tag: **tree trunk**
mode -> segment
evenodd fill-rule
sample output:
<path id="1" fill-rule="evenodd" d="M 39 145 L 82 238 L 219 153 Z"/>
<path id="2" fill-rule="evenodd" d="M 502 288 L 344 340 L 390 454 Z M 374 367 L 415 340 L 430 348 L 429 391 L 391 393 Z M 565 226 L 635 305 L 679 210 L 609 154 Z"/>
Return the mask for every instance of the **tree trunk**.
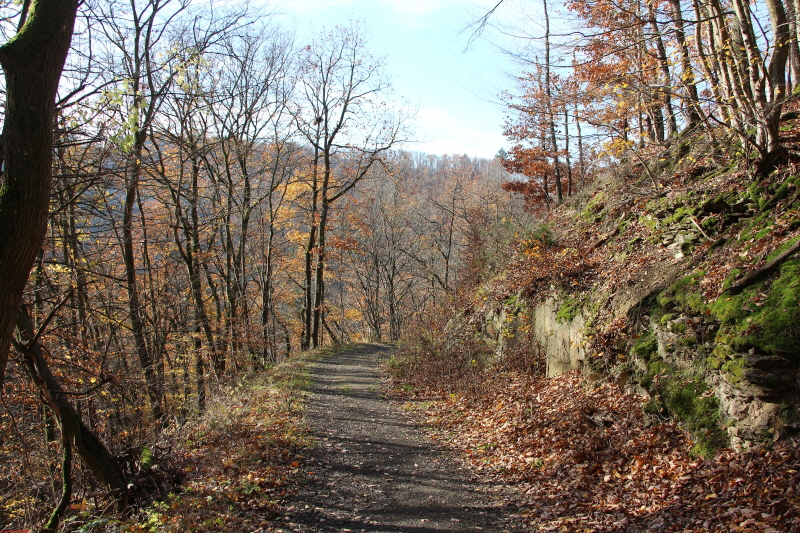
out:
<path id="1" fill-rule="evenodd" d="M 98 481 L 111 491 L 121 493 L 127 490 L 127 481 L 117 461 L 95 434 L 86 427 L 70 402 L 67 395 L 50 370 L 45 360 L 41 347 L 35 337 L 31 320 L 25 305 L 18 308 L 17 327 L 17 337 L 13 344 L 21 355 L 27 372 L 58 421 L 63 431 L 68 437 L 78 454 Z"/>
<path id="2" fill-rule="evenodd" d="M 547 117 L 552 148 L 555 174 L 555 179 L 557 202 L 560 205 L 563 201 L 563 195 L 561 179 L 560 164 L 558 154 L 558 149 L 556 136 L 555 115 L 553 108 L 553 104 L 550 71 L 550 31 L 549 14 L 547 0 L 543 0 L 543 10 L 545 21 L 545 85 Z"/>
<path id="3" fill-rule="evenodd" d="M 789 30 L 789 40 L 788 44 L 789 50 L 789 54 L 788 63 L 791 76 L 791 82 L 788 89 L 789 94 L 800 85 L 800 47 L 798 47 L 797 35 L 798 27 L 797 23 L 796 0 L 787 0 L 785 7 Z"/>
<path id="4" fill-rule="evenodd" d="M 27 18 L 17 35 L 0 48 L 0 62 L 6 79 L 6 101 L 1 151 L 3 175 L 0 191 L 0 386 L 2 386 L 9 347 L 23 291 L 46 230 L 52 177 L 53 126 L 56 92 L 71 38 L 79 0 L 32 0 Z"/>
<path id="5" fill-rule="evenodd" d="M 781 149 L 779 134 L 780 121 L 783 101 L 787 98 L 786 75 L 786 66 L 792 47 L 792 36 L 789 30 L 789 23 L 782 0 L 766 0 L 773 32 L 773 52 L 771 56 L 768 69 L 769 83 L 768 103 L 765 111 L 766 151 L 769 158 L 773 158 Z"/>
<path id="6" fill-rule="evenodd" d="M 309 235 L 304 256 L 305 263 L 304 280 L 303 328 L 301 339 L 301 350 L 306 350 L 311 347 L 312 331 L 312 321 L 314 300 L 313 267 L 313 258 L 317 247 L 318 213 L 319 183 L 319 152 L 318 145 L 320 134 L 319 124 L 316 131 L 316 140 L 312 171 L 310 226 Z"/>
<path id="7" fill-rule="evenodd" d="M 667 121 L 667 129 L 665 133 L 665 138 L 668 138 L 677 132 L 677 122 L 672 104 L 671 94 L 671 77 L 668 58 L 662 36 L 656 18 L 652 3 L 647 2 L 648 7 L 649 21 L 651 26 L 658 56 L 658 60 L 661 73 L 663 80 L 663 85 L 659 90 L 666 115 Z"/>
<path id="8" fill-rule="evenodd" d="M 567 177 L 567 196 L 573 196 L 573 178 L 571 162 L 570 151 L 569 119 L 568 109 L 565 106 L 564 111 L 565 141 L 565 158 Z"/>
<path id="9" fill-rule="evenodd" d="M 688 121 L 689 128 L 693 128 L 699 124 L 701 119 L 701 110 L 697 88 L 688 44 L 686 39 L 683 16 L 681 7 L 680 0 L 669 0 L 673 13 L 676 40 L 680 50 L 682 70 L 682 81 L 687 93 Z M 698 47 L 703 47 L 701 42 Z"/>
<path id="10" fill-rule="evenodd" d="M 319 228 L 317 250 L 317 259 L 315 271 L 315 287 L 312 338 L 314 348 L 318 348 L 321 343 L 321 327 L 324 320 L 325 291 L 324 278 L 324 273 L 326 266 L 326 256 L 325 252 L 326 240 L 326 228 L 329 210 L 330 207 L 323 188 L 323 197 L 320 211 Z"/>
<path id="11" fill-rule="evenodd" d="M 162 396 L 152 356 L 148 348 L 145 335 L 145 318 L 138 287 L 136 268 L 136 261 L 133 244 L 133 212 L 134 204 L 138 195 L 138 187 L 141 175 L 141 160 L 145 139 L 145 131 L 140 131 L 135 134 L 137 138 L 131 159 L 132 168 L 127 178 L 122 228 L 122 247 L 125 270 L 125 285 L 128 297 L 128 308 L 130 316 L 131 329 L 134 339 L 134 348 L 141 368 L 145 376 L 146 391 L 151 402 L 153 415 L 156 420 L 163 419 Z"/>

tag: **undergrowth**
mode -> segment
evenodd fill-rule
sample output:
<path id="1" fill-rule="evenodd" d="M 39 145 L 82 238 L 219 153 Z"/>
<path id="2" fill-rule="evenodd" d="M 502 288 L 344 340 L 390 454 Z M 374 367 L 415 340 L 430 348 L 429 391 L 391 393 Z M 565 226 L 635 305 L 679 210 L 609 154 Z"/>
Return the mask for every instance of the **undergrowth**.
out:
<path id="1" fill-rule="evenodd" d="M 87 533 L 207 533 L 223 531 L 248 532 L 263 530 L 282 512 L 284 502 L 292 483 L 304 475 L 301 466 L 304 453 L 313 444 L 305 419 L 304 397 L 310 380 L 310 365 L 329 351 L 314 351 L 300 354 L 244 382 L 219 389 L 208 402 L 207 410 L 201 418 L 162 436 L 159 446 L 147 451 L 149 474 L 156 486 L 151 503 L 123 516 L 109 508 L 100 508 L 89 502 L 74 507 L 74 514 L 64 521 L 64 531 Z M 167 484 L 162 474 L 167 471 L 178 475 Z"/>

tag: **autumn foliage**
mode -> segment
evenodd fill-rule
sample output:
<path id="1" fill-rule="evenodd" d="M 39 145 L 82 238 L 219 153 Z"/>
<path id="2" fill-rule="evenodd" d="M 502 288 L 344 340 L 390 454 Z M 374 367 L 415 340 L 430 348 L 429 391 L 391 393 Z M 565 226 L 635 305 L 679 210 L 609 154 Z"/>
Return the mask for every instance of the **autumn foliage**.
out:
<path id="1" fill-rule="evenodd" d="M 649 2 L 618 2 L 571 0 L 561 5 L 544 2 L 524 7 L 523 13 L 532 20 L 543 21 L 541 27 L 504 22 L 502 9 L 494 13 L 501 34 L 521 36 L 509 46 L 521 66 L 516 88 L 505 95 L 509 113 L 505 134 L 513 145 L 504 164 L 524 185 L 510 182 L 507 189 L 524 194 L 534 208 L 546 208 L 572 193 L 571 176 L 578 189 L 594 168 L 613 166 L 621 160 L 635 159 L 643 167 L 652 155 L 669 148 L 681 135 L 702 132 L 709 140 L 728 139 L 766 174 L 787 155 L 781 144 L 779 129 L 783 107 L 792 101 L 798 83 L 800 68 L 796 6 L 790 2 L 768 0 L 758 10 L 739 0 L 730 2 L 665 0 Z M 551 27 L 550 19 L 569 20 L 569 29 Z"/>
<path id="2" fill-rule="evenodd" d="M 427 404 L 415 401 L 408 404 L 422 424 L 432 427 L 430 438 L 458 452 L 476 473 L 515 487 L 507 504 L 517 509 L 514 522 L 538 531 L 624 532 L 635 528 L 699 532 L 767 532 L 792 531 L 800 525 L 795 493 L 800 474 L 800 454 L 792 443 L 754 449 L 744 454 L 725 452 L 712 460 L 691 459 L 685 452 L 689 445 L 686 434 L 671 421 L 645 420 L 641 412 L 645 398 L 621 392 L 615 384 L 587 386 L 577 371 L 551 380 L 514 372 L 507 372 L 485 377 L 479 394 L 465 393 L 442 394 L 437 389 L 420 389 L 413 398 L 430 400 Z"/>

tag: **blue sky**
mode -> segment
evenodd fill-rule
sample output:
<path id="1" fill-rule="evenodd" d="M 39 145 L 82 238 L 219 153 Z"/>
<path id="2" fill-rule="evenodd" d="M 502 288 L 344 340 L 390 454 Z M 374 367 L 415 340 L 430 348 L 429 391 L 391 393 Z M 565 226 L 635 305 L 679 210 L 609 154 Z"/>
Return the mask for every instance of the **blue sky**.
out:
<path id="1" fill-rule="evenodd" d="M 373 55 L 385 58 L 386 70 L 392 80 L 395 98 L 405 100 L 417 111 L 414 128 L 418 141 L 405 147 L 434 154 L 461 154 L 490 158 L 500 149 L 509 146 L 502 134 L 505 112 L 498 98 L 499 92 L 512 84 L 507 75 L 515 70 L 513 63 L 500 51 L 486 41 L 478 40 L 465 52 L 469 33 L 464 28 L 496 3 L 496 0 L 337 0 L 285 0 L 272 4 L 282 24 L 296 28 L 299 45 L 309 34 L 357 20 L 369 39 L 367 47 Z"/>

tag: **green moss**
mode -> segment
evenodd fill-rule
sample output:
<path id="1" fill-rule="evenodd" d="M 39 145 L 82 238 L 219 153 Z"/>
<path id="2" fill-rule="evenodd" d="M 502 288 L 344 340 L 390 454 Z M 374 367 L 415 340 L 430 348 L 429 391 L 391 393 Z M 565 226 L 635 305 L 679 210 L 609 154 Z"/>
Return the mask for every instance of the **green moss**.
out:
<path id="1" fill-rule="evenodd" d="M 679 338 L 678 343 L 683 346 L 688 347 L 693 347 L 698 345 L 697 338 L 692 334 L 687 334 L 689 335 L 684 335 Z"/>
<path id="2" fill-rule="evenodd" d="M 742 270 L 738 268 L 733 268 L 730 272 L 727 278 L 723 282 L 722 286 L 723 290 L 727 290 L 731 288 L 731 287 L 738 277 L 742 274 Z"/>
<path id="3" fill-rule="evenodd" d="M 733 347 L 737 343 L 738 337 L 730 335 L 728 331 L 723 330 L 717 334 L 713 350 L 706 359 L 706 362 L 709 367 L 724 375 L 729 382 L 734 385 L 740 383 L 743 379 L 745 367 L 745 355 L 737 352 Z"/>
<path id="4" fill-rule="evenodd" d="M 744 242 L 761 237 L 757 237 L 760 233 L 763 238 L 764 230 L 772 227 L 772 216 L 768 213 L 762 213 L 752 219 L 741 233 L 739 239 L 740 242 Z"/>
<path id="5" fill-rule="evenodd" d="M 744 375 L 744 357 L 739 357 L 725 363 L 720 369 L 721 372 L 726 375 L 726 378 L 731 384 L 735 385 L 742 382 Z"/>
<path id="6" fill-rule="evenodd" d="M 796 184 L 796 176 L 790 176 L 781 183 L 769 199 L 760 206 L 763 211 L 773 207 L 781 200 L 785 199 L 789 194 L 789 189 L 794 187 Z"/>
<path id="7" fill-rule="evenodd" d="M 721 427 L 718 401 L 701 377 L 681 371 L 661 361 L 648 364 L 648 374 L 651 386 L 652 398 L 645 408 L 647 412 L 675 416 L 692 435 L 695 443 L 691 451 L 692 455 L 710 458 L 720 449 L 728 445 L 729 439 L 727 434 Z"/>
<path id="8" fill-rule="evenodd" d="M 705 271 L 699 270 L 680 279 L 656 297 L 658 302 L 665 310 L 678 309 L 685 312 L 694 312 L 701 313 L 705 311 L 707 307 L 705 298 L 699 289 L 699 283 L 705 275 Z"/>
<path id="9" fill-rule="evenodd" d="M 664 220 L 664 224 L 670 225 L 675 223 L 682 222 L 686 218 L 694 215 L 699 210 L 695 207 L 687 206 L 683 206 L 676 209 L 673 215 Z"/>
<path id="10" fill-rule="evenodd" d="M 520 295 L 516 294 L 511 294 L 503 303 L 504 308 L 508 311 L 509 315 L 512 316 L 517 315 L 521 313 L 526 313 L 529 309 L 527 301 L 523 299 Z"/>
<path id="11" fill-rule="evenodd" d="M 596 221 L 598 215 L 605 207 L 605 203 L 607 198 L 605 193 L 598 193 L 589 201 L 585 209 L 579 214 L 580 218 L 590 221 Z"/>
<path id="12" fill-rule="evenodd" d="M 657 229 L 659 224 L 658 219 L 648 215 L 642 215 L 639 219 L 640 224 L 648 229 L 653 232 Z"/>
<path id="13" fill-rule="evenodd" d="M 556 321 L 559 323 L 567 323 L 573 321 L 583 307 L 583 302 L 581 299 L 570 294 L 564 294 L 562 297 L 562 303 L 556 315 Z"/>
<path id="14" fill-rule="evenodd" d="M 651 355 L 647 364 L 647 369 L 645 374 L 639 377 L 639 382 L 641 386 L 647 390 L 653 390 L 656 381 L 663 374 L 671 373 L 675 368 L 663 362 L 661 358 L 657 356 L 657 344 L 656 346 L 656 351 L 651 353 Z"/>
<path id="15" fill-rule="evenodd" d="M 788 197 L 790 185 L 794 185 L 794 180 L 790 177 L 782 183 L 773 196 L 772 201 L 778 201 L 784 199 Z"/>
<path id="16" fill-rule="evenodd" d="M 800 238 L 799 236 L 795 238 L 791 239 L 782 245 L 777 248 L 770 254 L 766 258 L 768 262 L 776 258 L 788 249 L 796 244 Z"/>
<path id="17" fill-rule="evenodd" d="M 760 353 L 781 355 L 800 363 L 800 281 L 800 259 L 787 260 L 780 268 L 779 276 L 770 282 L 769 280 L 755 283 L 738 294 L 723 293 L 710 307 L 711 314 L 722 325 L 720 333 L 726 335 L 726 343 L 736 351 L 746 351 L 752 347 Z M 717 343 L 721 340 L 718 334 Z"/>
<path id="18" fill-rule="evenodd" d="M 703 177 L 707 180 L 726 174 L 730 171 L 734 169 L 738 164 L 736 157 L 730 157 L 728 164 L 724 166 L 718 167 L 707 174 Z M 728 155 L 734 156 L 736 154 L 732 153 Z"/>
<path id="19" fill-rule="evenodd" d="M 764 201 L 763 197 L 764 187 L 760 186 L 756 183 L 752 183 L 748 189 L 749 196 L 753 203 L 757 204 L 761 209 L 761 205 Z"/>
<path id="20" fill-rule="evenodd" d="M 629 241 L 626 247 L 626 251 L 628 252 L 632 252 L 637 245 L 644 240 L 642 238 L 637 236 L 638 237 L 634 237 L 631 241 Z"/>
<path id="21" fill-rule="evenodd" d="M 720 238 L 713 242 L 710 248 L 712 250 L 720 247 L 727 243 L 727 239 L 723 237 Z"/>
<path id="22" fill-rule="evenodd" d="M 649 201 L 646 205 L 646 210 L 650 212 L 655 212 L 663 208 L 667 205 L 665 198 L 657 198 Z"/>
<path id="23" fill-rule="evenodd" d="M 632 350 L 635 355 L 645 360 L 648 360 L 658 354 L 658 345 L 657 340 L 653 332 L 648 330 L 637 339 Z"/>
<path id="24" fill-rule="evenodd" d="M 630 215 L 625 215 L 620 221 L 618 225 L 618 234 L 620 235 L 624 234 L 625 231 L 631 219 Z"/>
<path id="25" fill-rule="evenodd" d="M 671 327 L 672 332 L 677 333 L 685 333 L 688 329 L 686 322 L 673 322 L 670 327 Z"/>
<path id="26" fill-rule="evenodd" d="M 712 231 L 716 228 L 719 222 L 719 218 L 715 216 L 709 216 L 701 221 L 700 225 L 706 232 Z"/>
<path id="27" fill-rule="evenodd" d="M 666 313 L 661 317 L 660 322 L 662 326 L 666 327 L 669 322 L 675 319 L 677 315 L 672 313 Z"/>
<path id="28" fill-rule="evenodd" d="M 768 225 L 768 226 L 756 233 L 753 237 L 753 239 L 758 240 L 759 240 L 771 234 L 772 233 L 772 229 L 771 225 Z"/>

